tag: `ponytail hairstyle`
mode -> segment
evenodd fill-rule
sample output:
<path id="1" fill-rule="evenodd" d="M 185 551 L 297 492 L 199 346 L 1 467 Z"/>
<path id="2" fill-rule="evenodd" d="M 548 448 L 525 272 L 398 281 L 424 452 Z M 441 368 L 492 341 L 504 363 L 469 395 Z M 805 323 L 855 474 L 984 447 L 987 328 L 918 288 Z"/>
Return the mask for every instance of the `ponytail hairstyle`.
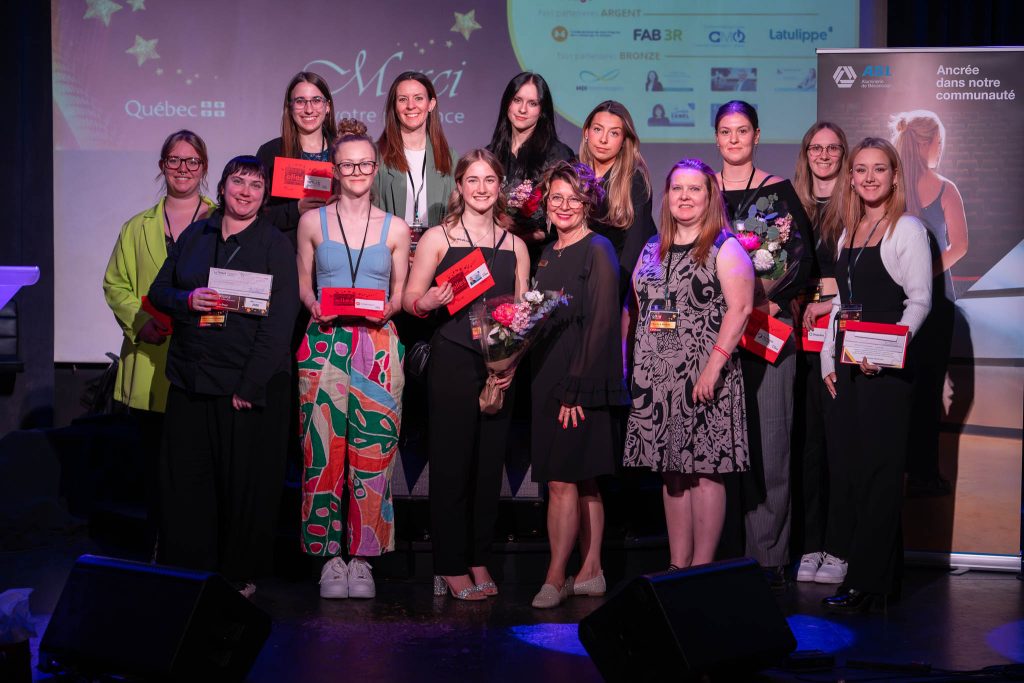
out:
<path id="1" fill-rule="evenodd" d="M 917 188 L 919 179 L 928 171 L 928 152 L 935 139 L 939 139 L 939 156 L 940 160 L 945 140 L 945 129 L 940 119 L 934 112 L 926 110 L 913 110 L 893 115 L 889 121 L 890 139 L 898 153 L 902 164 L 905 181 L 906 209 L 911 214 L 918 215 L 922 208 Z"/>
<path id="2" fill-rule="evenodd" d="M 692 255 L 694 262 L 703 266 L 706 262 L 712 246 L 722 230 L 727 230 L 729 223 L 727 208 L 713 169 L 701 160 L 696 158 L 684 158 L 675 164 L 666 176 L 663 200 L 658 227 L 659 239 L 659 259 L 663 260 L 673 244 L 675 228 L 675 219 L 671 213 L 669 194 L 673 175 L 679 170 L 692 170 L 703 174 L 708 200 L 704 213 L 700 218 L 700 231 Z"/>
<path id="3" fill-rule="evenodd" d="M 196 151 L 197 155 L 201 162 L 200 171 L 201 175 L 200 184 L 200 193 L 205 192 L 206 190 L 209 159 L 206 144 L 200 136 L 191 130 L 183 129 L 171 134 L 167 137 L 161 147 L 159 163 L 160 173 L 156 179 L 165 179 L 164 172 L 164 161 L 168 156 L 172 148 L 179 142 L 184 142 L 192 146 Z M 165 180 L 165 195 L 167 190 Z"/>
<path id="4" fill-rule="evenodd" d="M 625 229 L 631 226 L 635 217 L 631 193 L 634 174 L 639 170 L 643 179 L 645 190 L 645 199 L 651 195 L 651 186 L 648 168 L 640 152 L 640 144 L 635 125 L 627 108 L 619 102 L 612 100 L 606 100 L 595 107 L 584 122 L 583 129 L 586 135 L 596 115 L 603 112 L 616 116 L 622 121 L 623 140 L 622 145 L 607 175 L 604 186 L 607 196 L 607 208 L 602 220 L 613 227 L 620 229 Z M 589 149 L 586 139 L 580 143 L 579 160 L 593 168 L 595 160 Z"/>
<path id="5" fill-rule="evenodd" d="M 409 81 L 415 81 L 425 88 L 428 101 L 437 101 L 436 91 L 432 82 L 425 74 L 415 71 L 407 71 L 398 75 L 391 85 L 387 96 L 384 113 L 384 129 L 377 143 L 383 164 L 402 173 L 408 172 L 408 163 L 405 155 L 401 131 L 401 125 L 397 112 L 397 89 L 400 84 Z M 452 169 L 450 148 L 444 134 L 441 122 L 436 108 L 426 114 L 426 133 L 433 151 L 434 168 L 443 176 L 451 175 Z"/>

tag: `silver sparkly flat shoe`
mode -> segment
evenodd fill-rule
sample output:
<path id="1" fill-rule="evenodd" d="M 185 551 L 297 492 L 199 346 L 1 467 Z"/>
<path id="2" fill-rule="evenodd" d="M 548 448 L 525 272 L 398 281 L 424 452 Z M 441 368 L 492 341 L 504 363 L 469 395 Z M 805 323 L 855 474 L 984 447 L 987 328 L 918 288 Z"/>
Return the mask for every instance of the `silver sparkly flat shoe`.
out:
<path id="1" fill-rule="evenodd" d="M 558 606 L 567 598 L 568 594 L 564 585 L 561 591 L 560 591 L 552 585 L 545 583 L 541 588 L 534 598 L 531 604 L 533 608 L 544 609 L 553 608 Z"/>
<path id="2" fill-rule="evenodd" d="M 606 581 L 602 570 L 594 577 L 584 582 L 577 582 L 571 575 L 566 582 L 566 591 L 568 595 L 575 596 L 599 597 L 605 595 L 607 588 Z"/>
<path id="3" fill-rule="evenodd" d="M 465 601 L 480 601 L 485 600 L 487 596 L 482 591 L 479 586 L 472 586 L 456 592 L 452 589 L 451 585 L 440 575 L 434 575 L 433 595 L 439 597 L 450 594 L 452 598 Z"/>

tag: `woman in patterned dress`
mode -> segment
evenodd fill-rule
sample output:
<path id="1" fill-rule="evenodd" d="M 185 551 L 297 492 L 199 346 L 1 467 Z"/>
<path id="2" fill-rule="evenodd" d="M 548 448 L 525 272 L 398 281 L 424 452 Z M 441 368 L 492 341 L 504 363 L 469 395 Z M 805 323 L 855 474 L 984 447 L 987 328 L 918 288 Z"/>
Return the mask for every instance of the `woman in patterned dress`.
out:
<path id="1" fill-rule="evenodd" d="M 735 351 L 753 304 L 754 271 L 746 252 L 727 229 L 727 213 L 713 170 L 699 159 L 685 159 L 677 163 L 667 176 L 658 237 L 647 242 L 633 275 L 635 295 L 629 302 L 624 328 L 632 333 L 632 405 L 627 427 L 624 464 L 661 471 L 672 568 L 712 562 L 725 516 L 724 475 L 748 469 L 748 450 L 743 378 Z"/>
<path id="2" fill-rule="evenodd" d="M 299 290 L 302 302 L 312 319 L 297 354 L 299 380 L 300 434 L 304 460 L 302 519 L 302 548 L 308 554 L 330 557 L 321 572 L 320 595 L 326 598 L 374 598 L 375 587 L 366 557 L 382 555 L 394 548 L 394 517 L 390 480 L 398 443 L 404 375 L 401 367 L 404 351 L 391 319 L 401 300 L 408 266 L 409 228 L 403 220 L 370 205 L 371 188 L 378 163 L 377 150 L 362 123 L 344 118 L 339 124 L 339 135 L 331 148 L 339 189 L 337 202 L 303 214 L 298 227 Z M 384 290 L 386 295 L 382 317 L 336 317 L 322 314 L 320 301 L 311 281 L 315 266 L 317 287 L 351 287 Z M 341 511 L 346 484 L 348 489 L 346 512 Z M 345 550 L 351 559 L 347 565 L 339 555 Z"/>

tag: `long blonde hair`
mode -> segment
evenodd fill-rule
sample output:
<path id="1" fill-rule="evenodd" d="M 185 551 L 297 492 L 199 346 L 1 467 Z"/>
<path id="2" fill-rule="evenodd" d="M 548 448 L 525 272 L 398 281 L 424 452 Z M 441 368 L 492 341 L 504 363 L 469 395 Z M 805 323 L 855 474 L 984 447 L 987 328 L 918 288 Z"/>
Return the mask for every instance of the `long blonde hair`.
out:
<path id="1" fill-rule="evenodd" d="M 826 121 L 818 121 L 811 126 L 804 135 L 798 155 L 794 176 L 793 185 L 806 214 L 817 222 L 820 238 L 827 244 L 835 247 L 842 229 L 842 193 L 837 191 L 843 184 L 843 169 L 848 167 L 850 159 L 846 156 L 849 148 L 845 132 L 836 124 Z M 830 201 L 823 208 L 819 206 L 813 194 L 813 176 L 810 170 L 807 148 L 816 134 L 825 129 L 832 131 L 838 137 L 843 153 Z"/>
<path id="2" fill-rule="evenodd" d="M 858 154 L 865 149 L 879 149 L 886 155 L 893 170 L 893 187 L 887 199 L 883 220 L 887 223 L 886 240 L 892 235 L 897 221 L 906 211 L 906 185 L 898 153 L 893 145 L 885 139 L 873 137 L 866 137 L 850 152 L 849 163 L 844 164 L 844 172 L 837 181 L 836 190 L 833 194 L 833 202 L 837 197 L 842 197 L 843 222 L 847 229 L 857 226 L 865 214 L 863 201 L 857 193 L 851 181 L 853 164 Z"/>
<path id="3" fill-rule="evenodd" d="M 633 177 L 638 169 L 641 173 L 645 188 L 645 199 L 651 195 L 651 186 L 648 168 L 640 152 L 640 145 L 634 122 L 626 107 L 618 101 L 607 100 L 597 105 L 585 120 L 583 127 L 584 133 L 589 129 L 596 114 L 604 112 L 622 119 L 624 141 L 609 171 L 604 186 L 607 199 L 607 209 L 604 215 L 599 217 L 602 222 L 619 229 L 626 229 L 633 223 L 635 216 L 631 193 Z M 595 159 L 585 139 L 580 142 L 579 159 L 590 167 L 595 168 Z"/>
<path id="4" fill-rule="evenodd" d="M 692 256 L 694 262 L 704 266 L 712 246 L 720 233 L 729 223 L 727 208 L 713 169 L 701 160 L 694 158 L 687 158 L 679 161 L 672 167 L 666 177 L 663 199 L 658 228 L 659 236 L 659 260 L 663 260 L 673 244 L 675 228 L 675 220 L 670 211 L 669 191 L 672 177 L 676 171 L 681 169 L 698 171 L 703 174 L 708 200 L 703 214 L 700 218 L 700 232 Z"/>
<path id="5" fill-rule="evenodd" d="M 934 112 L 927 110 L 913 110 L 893 115 L 889 121 L 890 138 L 896 149 L 903 164 L 904 174 L 907 183 L 906 192 L 907 211 L 915 215 L 919 214 L 922 207 L 917 188 L 919 179 L 928 171 L 928 159 L 927 152 L 938 136 L 940 146 L 939 151 L 940 159 L 945 139 L 945 129 L 940 119 Z"/>
<path id="6" fill-rule="evenodd" d="M 466 173 L 471 165 L 477 161 L 482 161 L 486 163 L 497 177 L 499 185 L 503 181 L 505 173 L 503 165 L 492 152 L 483 148 L 478 148 L 465 153 L 456 164 L 453 174 L 456 186 L 449 198 L 443 223 L 447 229 L 457 225 L 461 220 L 466 208 L 464 198 L 459 188 Z M 504 193 L 498 191 L 498 196 L 493 209 L 493 219 L 499 225 L 503 225 L 507 211 L 507 200 Z"/>

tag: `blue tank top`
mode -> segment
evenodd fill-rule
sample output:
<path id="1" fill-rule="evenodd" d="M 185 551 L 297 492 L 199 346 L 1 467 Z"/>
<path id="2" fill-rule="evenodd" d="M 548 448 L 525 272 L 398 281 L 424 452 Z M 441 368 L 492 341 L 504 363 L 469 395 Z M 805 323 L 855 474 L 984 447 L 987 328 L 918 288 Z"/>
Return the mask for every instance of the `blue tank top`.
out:
<path id="1" fill-rule="evenodd" d="M 323 240 L 315 251 L 316 272 L 318 289 L 324 287 L 351 287 L 371 289 L 382 289 L 390 296 L 389 290 L 392 258 L 386 243 L 392 214 L 386 214 L 383 222 L 381 238 L 378 243 L 366 247 L 356 277 L 356 281 L 352 282 L 349 259 L 344 243 L 329 239 L 326 207 L 321 207 L 319 211 Z M 353 265 L 360 255 L 360 248 L 351 248 Z"/>

